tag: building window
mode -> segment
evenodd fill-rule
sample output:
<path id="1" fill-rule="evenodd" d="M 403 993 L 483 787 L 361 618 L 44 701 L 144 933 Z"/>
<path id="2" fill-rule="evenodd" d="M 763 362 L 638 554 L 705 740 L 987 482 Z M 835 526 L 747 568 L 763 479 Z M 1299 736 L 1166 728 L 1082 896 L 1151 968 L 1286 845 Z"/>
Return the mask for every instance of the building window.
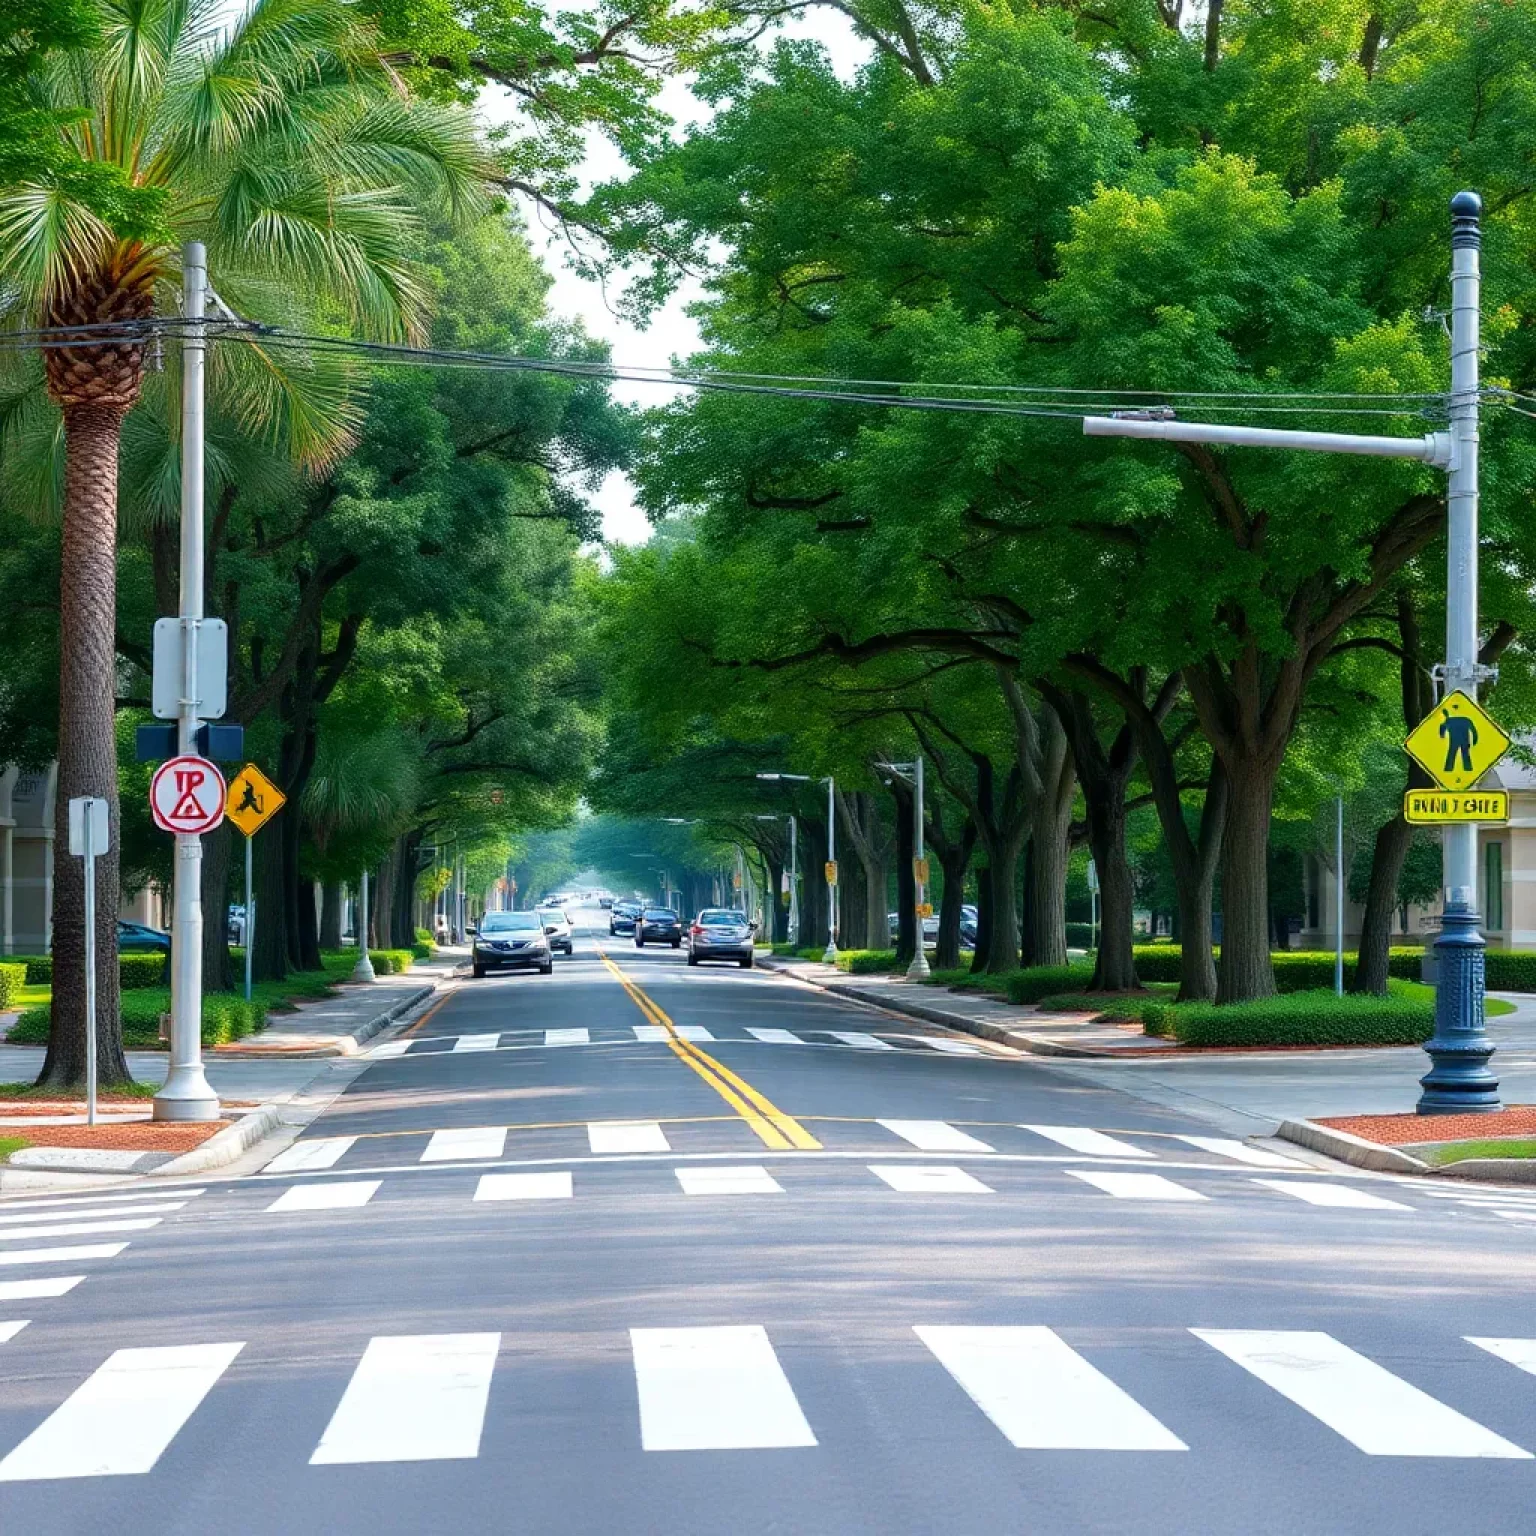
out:
<path id="1" fill-rule="evenodd" d="M 1484 929 L 1490 931 L 1500 931 L 1504 928 L 1502 877 L 1502 843 L 1490 840 L 1485 849 L 1485 897 L 1484 908 L 1485 916 Z"/>

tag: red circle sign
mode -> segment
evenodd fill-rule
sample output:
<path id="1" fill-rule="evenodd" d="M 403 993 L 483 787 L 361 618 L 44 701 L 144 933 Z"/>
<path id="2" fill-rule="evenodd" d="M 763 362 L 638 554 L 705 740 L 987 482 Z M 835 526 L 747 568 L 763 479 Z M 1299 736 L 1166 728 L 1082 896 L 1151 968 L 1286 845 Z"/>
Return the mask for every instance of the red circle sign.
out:
<path id="1" fill-rule="evenodd" d="M 219 824 L 224 814 L 227 785 L 214 763 L 195 755 L 183 755 L 166 760 L 154 774 L 150 788 L 150 805 L 155 824 L 167 832 L 193 834 L 209 831 Z"/>

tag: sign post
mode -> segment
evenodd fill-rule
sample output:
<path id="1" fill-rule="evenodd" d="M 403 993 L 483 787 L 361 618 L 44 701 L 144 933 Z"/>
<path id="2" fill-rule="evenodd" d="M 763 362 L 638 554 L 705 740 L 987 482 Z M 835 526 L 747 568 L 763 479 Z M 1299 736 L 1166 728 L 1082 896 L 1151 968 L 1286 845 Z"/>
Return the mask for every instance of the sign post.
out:
<path id="1" fill-rule="evenodd" d="M 255 909 L 252 888 L 252 846 L 254 835 L 286 802 L 286 796 L 253 764 L 247 763 L 229 785 L 226 818 L 245 835 L 244 902 L 244 998 L 249 1002 L 252 991 L 252 963 L 255 917 Z"/>
<path id="2" fill-rule="evenodd" d="M 84 863 L 86 1034 L 87 1125 L 95 1126 L 97 1118 L 98 1074 L 98 1043 L 95 920 L 95 858 L 109 850 L 110 840 L 108 802 L 100 797 L 73 797 L 69 803 L 69 847 L 71 855 L 82 856 Z"/>

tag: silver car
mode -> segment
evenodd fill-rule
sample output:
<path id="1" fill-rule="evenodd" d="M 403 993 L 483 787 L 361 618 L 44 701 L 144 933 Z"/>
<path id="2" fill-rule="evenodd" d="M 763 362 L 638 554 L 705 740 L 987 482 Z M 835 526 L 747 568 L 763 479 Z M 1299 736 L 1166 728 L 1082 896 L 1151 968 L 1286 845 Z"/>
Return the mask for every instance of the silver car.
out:
<path id="1" fill-rule="evenodd" d="M 754 926 L 742 911 L 727 909 L 705 909 L 699 913 L 688 929 L 689 943 L 688 966 L 695 966 L 703 960 L 733 960 L 743 968 L 752 968 L 753 961 Z"/>
<path id="2" fill-rule="evenodd" d="M 567 914 L 558 906 L 541 906 L 537 913 L 542 923 L 552 951 L 563 953 L 568 956 L 573 955 L 573 925 Z"/>
<path id="3" fill-rule="evenodd" d="M 534 966 L 544 975 L 552 974 L 553 966 L 551 949 L 538 914 L 527 910 L 490 912 L 484 915 L 473 941 L 472 960 L 473 975 L 480 979 L 491 969 Z"/>

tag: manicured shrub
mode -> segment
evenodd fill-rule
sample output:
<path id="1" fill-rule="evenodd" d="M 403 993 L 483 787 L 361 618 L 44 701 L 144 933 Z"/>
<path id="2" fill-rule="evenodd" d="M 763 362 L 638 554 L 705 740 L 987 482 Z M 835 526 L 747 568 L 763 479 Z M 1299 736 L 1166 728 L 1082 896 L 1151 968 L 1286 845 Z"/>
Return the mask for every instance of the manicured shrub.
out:
<path id="1" fill-rule="evenodd" d="M 1286 1046 L 1384 1046 L 1422 1044 L 1433 1031 L 1433 999 L 1394 988 L 1387 997 L 1337 996 L 1330 990 L 1297 991 L 1257 1002 L 1230 1004 L 1148 1002 L 1141 1011 L 1146 1034 L 1174 1038 L 1191 1046 L 1221 1047 Z"/>
<path id="2" fill-rule="evenodd" d="M 204 993 L 201 1036 L 205 1047 L 234 1041 L 266 1026 L 266 1005 L 258 998 L 248 1003 L 237 993 Z M 159 1017 L 171 1009 L 169 988 L 141 988 L 123 994 L 120 1010 L 124 1046 L 130 1049 L 164 1049 L 159 1037 Z M 8 1038 L 11 1043 L 47 1043 L 51 1010 L 45 1006 L 24 1011 Z"/>
<path id="3" fill-rule="evenodd" d="M 0 963 L 0 1010 L 8 1009 L 26 981 L 27 967 L 25 963 Z"/>
<path id="4" fill-rule="evenodd" d="M 1536 992 L 1536 952 L 1522 952 L 1499 950 L 1488 950 L 1485 957 L 1486 985 L 1488 989 L 1525 992 Z"/>
<path id="5" fill-rule="evenodd" d="M 414 959 L 419 960 L 429 961 L 434 957 L 435 947 L 431 941 L 418 939 L 411 947 L 411 953 Z"/>
<path id="6" fill-rule="evenodd" d="M 32 956 L 16 956 L 8 957 L 8 963 L 24 964 L 26 971 L 26 985 L 31 986 L 52 985 L 52 955 Z"/>
<path id="7" fill-rule="evenodd" d="M 896 954 L 893 950 L 845 950 L 839 952 L 837 964 L 839 970 L 852 975 L 860 975 L 890 973 L 896 969 Z"/>
<path id="8" fill-rule="evenodd" d="M 1059 967 L 1032 967 L 1008 973 L 1004 976 L 1006 996 L 1011 1003 L 1032 1004 L 1047 996 L 1086 988 L 1092 979 L 1093 966 L 1082 963 Z"/>
<path id="9" fill-rule="evenodd" d="M 1065 942 L 1069 948 L 1090 948 L 1094 941 L 1094 931 L 1092 923 L 1074 922 L 1065 923 Z"/>
<path id="10" fill-rule="evenodd" d="M 123 991 L 127 991 L 162 986 L 166 980 L 166 955 L 154 952 L 136 952 L 119 954 L 119 967 L 120 985 Z"/>

